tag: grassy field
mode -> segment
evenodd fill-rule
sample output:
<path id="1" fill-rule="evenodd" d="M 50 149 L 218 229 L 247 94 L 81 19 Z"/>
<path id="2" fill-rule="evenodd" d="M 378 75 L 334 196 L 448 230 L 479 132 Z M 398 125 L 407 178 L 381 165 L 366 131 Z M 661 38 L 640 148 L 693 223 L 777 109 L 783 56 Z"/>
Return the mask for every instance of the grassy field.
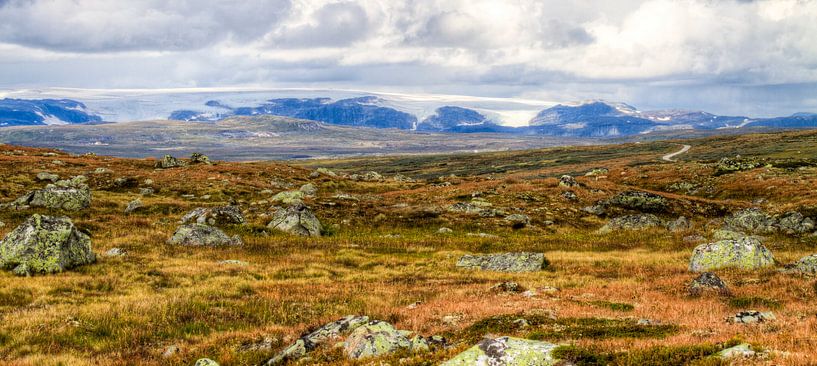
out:
<path id="1" fill-rule="evenodd" d="M 693 234 L 708 237 L 725 213 L 756 204 L 773 214 L 793 209 L 817 217 L 817 168 L 811 161 L 817 154 L 817 131 L 802 131 L 782 134 L 725 136 L 689 140 L 692 149 L 673 164 L 659 157 L 680 148 L 675 141 L 459 155 L 426 155 L 298 162 L 296 166 L 278 162 L 222 163 L 156 171 L 151 160 L 69 155 L 49 150 L 0 145 L 0 201 L 7 202 L 45 183 L 35 181 L 37 172 L 48 171 L 65 178 L 83 173 L 94 191 L 91 208 L 77 212 L 54 212 L 38 209 L 0 211 L 0 234 L 5 235 L 33 213 L 69 215 L 78 227 L 90 233 L 98 262 L 59 274 L 19 278 L 7 271 L 0 272 L 0 365 L 192 365 L 198 358 L 209 357 L 224 365 L 254 365 L 268 359 L 307 330 L 349 314 L 366 315 L 424 335 L 444 335 L 454 344 L 451 348 L 423 354 L 397 354 L 376 360 L 374 364 L 433 365 L 452 357 L 488 334 L 511 335 L 560 343 L 562 356 L 590 364 L 647 365 L 720 364 L 707 355 L 742 340 L 770 353 L 767 359 L 746 360 L 745 364 L 809 365 L 814 363 L 817 324 L 816 281 L 771 270 L 755 272 L 720 271 L 735 297 L 686 297 L 685 288 L 694 275 L 686 270 L 694 243 L 683 239 Z M 672 202 L 667 217 L 687 216 L 694 225 L 684 233 L 661 230 L 596 232 L 607 220 L 582 212 L 581 208 L 634 187 L 662 194 Z M 228 204 L 232 200 L 244 209 L 248 224 L 224 228 L 228 235 L 240 234 L 246 245 L 228 248 L 190 248 L 166 244 L 184 213 L 196 207 Z M 322 238 L 295 237 L 266 228 L 272 193 L 311 182 L 318 187 L 318 196 L 305 200 L 328 229 Z M 516 250 L 544 252 L 551 266 L 542 272 L 517 274 L 465 271 L 454 266 L 460 255 Z M 515 231 L 499 217 L 483 217 L 445 211 L 449 204 L 470 200 L 474 195 L 509 213 L 524 213 L 532 217 L 530 226 Z M 780 235 L 765 240 L 779 263 L 789 263 L 815 251 L 817 238 Z M 308 177 L 316 166 L 352 174 L 375 170 L 387 176 L 400 173 L 418 182 L 363 182 L 337 177 Z M 713 161 L 739 155 L 769 160 L 765 167 L 723 175 L 714 174 Z M 141 198 L 146 207 L 131 214 L 122 213 L 127 203 L 138 197 L 138 188 L 116 188 L 114 178 L 152 179 L 156 194 Z M 728 324 L 723 319 L 747 308 L 774 311 L 777 321 L 753 326 Z M 318 350 L 307 363 L 341 365 L 372 364 L 373 360 L 349 361 L 334 347 Z M 490 290 L 501 281 L 514 281 L 529 289 L 556 288 L 530 297 Z M 573 189 L 579 201 L 564 200 L 557 178 L 563 174 L 575 174 L 582 187 Z M 128 251 L 124 258 L 98 255 L 114 247 Z M 582 176 L 597 166 L 610 169 L 606 176 Z M 161 355 L 172 344 L 181 350 L 168 358 Z M 525 317 L 530 327 L 517 327 L 511 320 Z M 218 263 L 230 259 L 245 261 L 245 266 Z M 637 325 L 638 319 L 649 319 L 658 325 Z M 454 233 L 438 234 L 439 227 L 450 227 Z M 352 195 L 354 200 L 335 198 L 340 193 Z M 93 174 L 96 168 L 107 168 L 109 173 Z"/>

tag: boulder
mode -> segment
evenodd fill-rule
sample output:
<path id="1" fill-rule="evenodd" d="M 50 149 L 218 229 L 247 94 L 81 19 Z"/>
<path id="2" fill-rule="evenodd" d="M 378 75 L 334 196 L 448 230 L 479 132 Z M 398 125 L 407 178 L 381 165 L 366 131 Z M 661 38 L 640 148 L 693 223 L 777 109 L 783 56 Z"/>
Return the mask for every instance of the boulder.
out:
<path id="1" fill-rule="evenodd" d="M 12 202 L 12 206 L 23 207 L 43 207 L 51 209 L 60 209 L 70 211 L 78 211 L 89 207 L 91 200 L 91 192 L 88 186 L 85 182 L 88 179 L 83 176 L 78 176 L 68 180 L 62 180 L 53 184 L 49 184 L 43 189 L 32 191 Z"/>
<path id="2" fill-rule="evenodd" d="M 274 214 L 271 222 L 267 226 L 271 228 L 302 236 L 321 236 L 322 227 L 319 221 L 311 210 L 302 204 L 297 204 L 286 208 L 279 208 Z"/>
<path id="3" fill-rule="evenodd" d="M 528 215 L 520 214 L 512 214 L 505 217 L 504 220 L 510 224 L 514 229 L 518 229 L 523 228 L 529 224 L 531 220 Z"/>
<path id="4" fill-rule="evenodd" d="M 270 200 L 274 202 L 279 202 L 285 205 L 295 205 L 303 202 L 305 195 L 303 191 L 298 190 L 296 191 L 283 191 L 273 196 Z"/>
<path id="5" fill-rule="evenodd" d="M 315 196 L 317 193 L 317 189 L 315 185 L 311 183 L 307 183 L 300 187 L 300 192 L 301 192 L 306 196 Z"/>
<path id="6" fill-rule="evenodd" d="M 724 229 L 739 232 L 744 232 L 762 234 L 770 234 L 774 233 L 778 230 L 777 225 L 777 221 L 775 218 L 759 209 L 755 208 L 751 208 L 749 209 L 741 210 L 724 219 Z"/>
<path id="7" fill-rule="evenodd" d="M 134 200 L 128 203 L 127 207 L 125 208 L 124 213 L 131 213 L 144 206 L 141 200 L 137 198 L 137 199 Z"/>
<path id="8" fill-rule="evenodd" d="M 763 323 L 772 321 L 776 319 L 775 315 L 771 312 L 761 312 L 753 310 L 748 310 L 746 311 L 742 311 L 726 319 L 727 323 L 740 324 L 752 324 Z"/>
<path id="9" fill-rule="evenodd" d="M 212 163 L 209 158 L 209 157 L 203 154 L 196 152 L 195 152 L 191 154 L 190 160 L 190 164 L 203 164 L 212 165 Z"/>
<path id="10" fill-rule="evenodd" d="M 701 272 L 727 268 L 733 268 L 747 270 L 766 268 L 775 266 L 775 261 L 773 255 L 757 238 L 748 237 L 735 240 L 726 240 L 700 245 L 694 249 L 689 266 L 689 270 L 693 272 Z"/>
<path id="11" fill-rule="evenodd" d="M 217 228 L 204 224 L 187 224 L 179 226 L 173 235 L 168 241 L 169 244 L 189 246 L 208 246 L 212 247 L 219 246 L 242 245 L 242 240 L 237 235 L 232 237 L 227 236 L 224 232 Z"/>
<path id="12" fill-rule="evenodd" d="M 559 180 L 559 186 L 564 187 L 570 188 L 579 186 L 579 184 L 575 179 L 575 178 L 569 175 L 562 175 Z"/>
<path id="13" fill-rule="evenodd" d="M 92 250 L 90 238 L 75 227 L 68 217 L 53 217 L 34 214 L 11 232 L 7 234 L 0 244 L 0 268 L 13 269 L 14 273 L 20 275 L 26 275 L 40 273 L 55 273 L 86 264 L 93 263 L 96 258 Z"/>
<path id="14" fill-rule="evenodd" d="M 807 275 L 817 275 L 817 254 L 813 254 L 803 257 L 796 262 L 792 264 L 787 266 L 786 270 L 789 272 L 793 272 L 802 274 Z"/>
<path id="15" fill-rule="evenodd" d="M 666 211 L 668 207 L 668 203 L 667 199 L 659 195 L 653 193 L 640 191 L 628 191 L 617 194 L 604 202 L 605 205 L 610 205 L 627 209 L 645 212 L 661 212 Z"/>
<path id="16" fill-rule="evenodd" d="M 715 355 L 715 357 L 720 359 L 727 360 L 741 358 L 749 358 L 754 357 L 757 353 L 753 349 L 751 345 L 747 343 L 743 343 L 732 347 L 722 350 Z"/>
<path id="17" fill-rule="evenodd" d="M 172 168 L 183 167 L 187 166 L 187 163 L 170 155 L 164 155 L 163 158 L 156 162 L 155 168 L 162 169 L 167 169 Z"/>
<path id="18" fill-rule="evenodd" d="M 510 252 L 506 253 L 479 255 L 465 255 L 460 258 L 456 265 L 461 268 L 503 272 L 526 272 L 539 271 L 548 265 L 543 253 L 523 252 Z"/>
<path id="19" fill-rule="evenodd" d="M 344 343 L 344 351 L 348 358 L 353 359 L 358 359 L 381 356 L 387 354 L 400 350 L 412 348 L 412 341 L 408 338 L 409 332 L 397 330 L 394 326 L 389 323 L 375 320 L 367 323 L 358 327 L 352 331 Z M 418 345 L 418 349 L 424 347 L 428 350 L 428 346 L 421 341 Z"/>
<path id="20" fill-rule="evenodd" d="M 703 272 L 690 283 L 687 293 L 689 296 L 696 297 L 702 295 L 703 293 L 711 291 L 723 296 L 730 296 L 731 293 L 726 284 L 726 283 L 715 274 L 711 272 Z"/>
<path id="21" fill-rule="evenodd" d="M 338 339 L 370 321 L 367 316 L 358 316 L 350 315 L 336 321 L 326 324 L 319 328 L 303 335 L 299 339 L 272 358 L 266 361 L 264 365 L 269 366 L 278 365 L 290 361 L 294 361 L 301 358 L 318 347 Z"/>
<path id="22" fill-rule="evenodd" d="M 231 206 L 226 206 L 202 208 L 197 208 L 189 212 L 182 217 L 181 223 L 185 224 L 194 222 L 200 224 L 216 225 L 239 224 L 244 224 L 245 220 L 240 208 L 237 206 L 229 205 Z"/>
<path id="23" fill-rule="evenodd" d="M 48 172 L 41 172 L 36 175 L 36 179 L 39 181 L 48 181 L 55 182 L 59 180 L 59 176 L 57 174 L 53 174 Z"/>
<path id="24" fill-rule="evenodd" d="M 777 225 L 780 231 L 789 235 L 800 235 L 812 232 L 815 230 L 815 225 L 814 221 L 798 212 L 787 212 L 778 218 Z"/>
<path id="25" fill-rule="evenodd" d="M 655 215 L 651 214 L 639 214 L 635 215 L 631 215 L 613 218 L 598 231 L 601 233 L 608 233 L 617 230 L 642 230 L 651 228 L 660 227 L 664 225 L 663 221 Z"/>
<path id="26" fill-rule="evenodd" d="M 485 338 L 474 346 L 440 365 L 445 366 L 471 366 L 475 365 L 506 366 L 549 366 L 556 365 L 559 361 L 553 356 L 553 352 L 559 345 L 545 342 L 509 337 Z"/>

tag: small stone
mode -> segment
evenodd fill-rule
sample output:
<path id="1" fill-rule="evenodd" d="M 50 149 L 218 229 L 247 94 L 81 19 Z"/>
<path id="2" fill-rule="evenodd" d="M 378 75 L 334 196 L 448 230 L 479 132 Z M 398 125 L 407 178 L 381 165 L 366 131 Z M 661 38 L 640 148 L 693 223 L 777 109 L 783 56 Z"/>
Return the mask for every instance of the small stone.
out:
<path id="1" fill-rule="evenodd" d="M 229 237 L 222 231 L 217 228 L 203 224 L 186 224 L 178 227 L 175 233 L 168 241 L 169 244 L 189 246 L 221 246 L 244 245 L 238 236 Z"/>
<path id="2" fill-rule="evenodd" d="M 223 265 L 242 266 L 247 266 L 250 264 L 249 263 L 244 261 L 238 260 L 223 260 L 218 262 L 218 264 Z"/>
<path id="3" fill-rule="evenodd" d="M 445 366 L 488 365 L 507 366 L 553 366 L 559 362 L 552 353 L 559 345 L 545 342 L 509 337 L 501 337 L 497 338 L 488 338 L 440 365 Z"/>
<path id="4" fill-rule="evenodd" d="M 728 317 L 726 321 L 729 323 L 740 324 L 752 324 L 763 323 L 772 321 L 776 319 L 775 315 L 771 312 L 761 312 L 753 310 L 749 310 L 747 311 L 742 311 L 729 318 Z"/>
<path id="5" fill-rule="evenodd" d="M 712 291 L 724 296 L 730 296 L 731 294 L 725 282 L 720 279 L 717 275 L 711 272 L 702 273 L 690 283 L 687 292 L 689 296 L 695 297 L 700 295 L 707 291 Z"/>
<path id="6" fill-rule="evenodd" d="M 438 229 L 437 233 L 440 234 L 448 234 L 453 233 L 453 230 L 449 228 L 445 227 L 442 227 Z"/>
<path id="7" fill-rule="evenodd" d="M 502 282 L 491 287 L 491 290 L 497 292 L 514 293 L 518 293 L 526 290 L 516 282 Z"/>
<path id="8" fill-rule="evenodd" d="M 162 354 L 162 357 L 166 358 L 170 358 L 174 356 L 181 351 L 177 345 L 171 345 L 166 348 Z"/>
<path id="9" fill-rule="evenodd" d="M 128 203 L 127 207 L 125 208 L 124 213 L 131 213 L 137 210 L 138 209 L 143 207 L 143 204 L 141 200 L 137 198 L 137 199 L 134 200 Z"/>
<path id="10" fill-rule="evenodd" d="M 738 358 L 750 358 L 755 356 L 756 354 L 751 345 L 747 343 L 743 343 L 723 350 L 719 352 L 715 357 L 726 360 Z"/>
<path id="11" fill-rule="evenodd" d="M 504 220 L 510 224 L 514 229 L 519 229 L 523 228 L 529 224 L 531 220 L 528 215 L 520 214 L 513 214 L 505 217 Z"/>
<path id="12" fill-rule="evenodd" d="M 570 188 L 579 186 L 578 182 L 575 179 L 575 178 L 569 175 L 562 175 L 559 180 L 559 186 L 564 187 Z"/>
<path id="13" fill-rule="evenodd" d="M 311 183 L 307 183 L 300 187 L 300 192 L 301 192 L 306 196 L 314 196 L 316 195 L 318 190 L 317 189 L 315 185 Z"/>
<path id="14" fill-rule="evenodd" d="M 270 200 L 273 202 L 279 202 L 285 205 L 295 205 L 303 203 L 303 199 L 307 196 L 303 192 L 299 190 L 300 191 L 286 191 L 280 192 L 274 196 Z"/>
<path id="15" fill-rule="evenodd" d="M 141 188 L 140 191 L 140 195 L 145 196 L 149 196 L 154 194 L 155 192 L 156 191 L 152 188 Z"/>
<path id="16" fill-rule="evenodd" d="M 561 196 L 565 199 L 569 201 L 578 201 L 578 196 L 572 191 L 565 191 L 561 193 Z"/>
<path id="17" fill-rule="evenodd" d="M 124 256 L 128 253 L 123 249 L 119 248 L 114 248 L 110 249 L 104 253 L 104 256 L 109 257 L 119 257 Z"/>
<path id="18" fill-rule="evenodd" d="M 462 314 L 450 314 L 442 317 L 441 320 L 442 323 L 449 326 L 457 326 L 460 322 L 460 321 L 464 319 L 464 315 Z"/>
<path id="19" fill-rule="evenodd" d="M 195 152 L 191 154 L 190 160 L 190 164 L 201 164 L 212 165 L 212 163 L 209 158 L 205 155 L 197 152 Z"/>
<path id="20" fill-rule="evenodd" d="M 53 174 L 48 172 L 41 172 L 36 175 L 36 179 L 40 181 L 48 181 L 55 182 L 59 180 L 59 176 L 57 174 Z"/>

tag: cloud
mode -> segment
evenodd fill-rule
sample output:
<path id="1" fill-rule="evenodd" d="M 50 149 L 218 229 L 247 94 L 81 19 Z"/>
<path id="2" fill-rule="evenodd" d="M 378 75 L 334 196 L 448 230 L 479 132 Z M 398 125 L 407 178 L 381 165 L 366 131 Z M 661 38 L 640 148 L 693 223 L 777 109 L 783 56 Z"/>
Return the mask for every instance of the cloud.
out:
<path id="1" fill-rule="evenodd" d="M 760 110 L 788 109 L 800 102 L 806 107 L 816 103 L 806 95 L 817 82 L 817 21 L 817 1 L 664 0 L 576 1 L 546 0 L 246 0 L 238 2 L 223 0 L 174 1 L 155 0 L 0 0 L 0 85 L 110 87 L 276 85 L 334 86 L 360 89 L 437 91 L 458 94 L 479 93 L 494 96 L 543 96 L 550 100 L 620 98 L 637 105 L 640 100 L 652 107 L 677 100 L 688 106 L 696 102 L 726 110 L 750 100 Z M 785 85 L 789 94 L 774 85 Z"/>
<path id="2" fill-rule="evenodd" d="M 148 50 L 163 51 L 194 50 L 213 45 L 228 39 L 245 41 L 262 35 L 286 13 L 289 6 L 288 0 L 257 1 L 243 1 L 237 2 L 217 0 L 179 1 L 149 0 L 128 1 L 84 0 L 7 0 L 4 6 L 0 8 L 0 40 L 9 43 L 61 52 L 111 52 Z"/>

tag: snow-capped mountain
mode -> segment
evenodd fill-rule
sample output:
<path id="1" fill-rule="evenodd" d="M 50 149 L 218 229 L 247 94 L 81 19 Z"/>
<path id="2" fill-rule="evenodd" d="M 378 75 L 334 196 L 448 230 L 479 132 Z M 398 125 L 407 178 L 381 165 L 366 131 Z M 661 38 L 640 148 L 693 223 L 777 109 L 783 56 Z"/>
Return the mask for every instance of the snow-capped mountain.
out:
<path id="1" fill-rule="evenodd" d="M 45 99 L 41 100 L 7 99 L 0 99 L 0 127 L 27 125 L 56 125 L 93 122 L 100 122 L 102 118 L 89 113 L 86 107 L 83 103 L 72 100 L 64 99 Z"/>

